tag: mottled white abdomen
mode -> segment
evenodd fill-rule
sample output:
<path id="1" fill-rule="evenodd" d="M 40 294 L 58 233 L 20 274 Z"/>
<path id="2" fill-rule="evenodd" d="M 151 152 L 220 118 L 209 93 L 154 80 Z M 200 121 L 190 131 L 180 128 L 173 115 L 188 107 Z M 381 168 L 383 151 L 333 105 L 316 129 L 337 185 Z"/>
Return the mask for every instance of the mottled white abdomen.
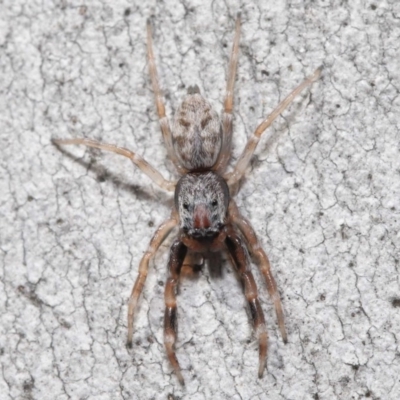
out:
<path id="1" fill-rule="evenodd" d="M 178 158 L 184 167 L 191 171 L 210 169 L 216 162 L 220 152 L 221 146 L 221 128 L 218 115 L 211 107 L 210 103 L 200 95 L 197 86 L 188 90 L 188 94 L 185 98 L 175 113 L 172 133 L 175 151 Z"/>

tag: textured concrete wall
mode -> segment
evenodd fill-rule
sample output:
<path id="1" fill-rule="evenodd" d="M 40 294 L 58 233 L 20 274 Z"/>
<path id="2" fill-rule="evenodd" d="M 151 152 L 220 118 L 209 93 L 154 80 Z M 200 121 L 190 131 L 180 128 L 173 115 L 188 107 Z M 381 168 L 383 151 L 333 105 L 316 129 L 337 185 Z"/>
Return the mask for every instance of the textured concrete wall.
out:
<path id="1" fill-rule="evenodd" d="M 398 337 L 400 328 L 399 249 L 400 212 L 399 95 L 400 86 L 399 35 L 400 7 L 397 1 L 261 1 L 257 2 L 221 1 L 53 1 L 4 0 L 0 5 L 0 387 L 1 399 L 294 399 L 398 399 L 400 394 Z M 235 89 L 234 157 L 238 156 L 251 132 L 276 104 L 319 65 L 325 65 L 322 79 L 303 95 L 274 124 L 261 141 L 237 199 L 243 213 L 251 220 L 271 261 L 284 306 L 289 342 L 285 347 L 279 336 L 274 312 L 256 265 L 254 269 L 270 337 L 268 368 L 262 380 L 257 379 L 257 345 L 250 326 L 241 287 L 227 262 L 223 265 L 223 278 L 212 278 L 206 268 L 196 279 L 183 279 L 178 299 L 179 327 L 177 351 L 187 386 L 182 390 L 167 361 L 162 342 L 163 286 L 166 279 L 166 257 L 171 239 L 162 246 L 151 267 L 135 320 L 134 349 L 126 350 L 126 304 L 141 257 L 156 226 L 168 216 L 172 198 L 157 188 L 124 158 L 75 146 L 59 151 L 50 143 L 51 138 L 89 137 L 132 148 L 153 163 L 167 178 L 176 178 L 162 142 L 149 82 L 145 52 L 145 20 L 154 14 L 156 58 L 170 116 L 189 86 L 197 83 L 217 110 L 221 110 L 235 17 L 240 9 L 243 21 L 238 77 Z"/>

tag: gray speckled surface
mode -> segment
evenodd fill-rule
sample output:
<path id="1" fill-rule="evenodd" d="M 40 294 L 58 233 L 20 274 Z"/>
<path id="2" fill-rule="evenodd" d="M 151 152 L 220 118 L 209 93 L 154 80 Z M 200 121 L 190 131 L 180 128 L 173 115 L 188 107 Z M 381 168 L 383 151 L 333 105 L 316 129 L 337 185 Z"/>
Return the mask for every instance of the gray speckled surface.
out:
<path id="1" fill-rule="evenodd" d="M 399 96 L 400 83 L 399 38 L 400 5 L 393 1 L 265 1 L 248 5 L 235 1 L 187 2 L 70 1 L 3 1 L 0 5 L 0 366 L 0 392 L 3 399 L 166 399 L 170 393 L 176 399 L 382 399 L 399 399 L 400 363 L 398 341 L 400 327 L 399 250 L 400 211 Z M 183 280 L 178 300 L 179 324 L 177 351 L 187 386 L 181 389 L 167 362 L 162 342 L 163 291 L 169 240 L 162 247 L 152 265 L 136 317 L 133 350 L 126 351 L 126 303 L 137 272 L 138 263 L 156 226 L 168 216 L 171 199 L 120 156 L 70 147 L 63 154 L 50 144 L 50 138 L 89 137 L 135 149 L 169 177 L 174 177 L 158 127 L 145 57 L 145 20 L 154 14 L 156 55 L 170 116 L 189 85 L 197 83 L 219 112 L 221 108 L 236 11 L 242 11 L 243 21 L 238 77 L 235 89 L 234 156 L 239 155 L 246 139 L 273 107 L 320 64 L 326 66 L 321 80 L 277 120 L 261 142 L 237 200 L 244 214 L 250 219 L 270 257 L 285 309 L 289 345 L 281 344 L 275 316 L 259 272 L 254 268 L 270 337 L 268 368 L 262 380 L 257 379 L 257 348 L 245 310 L 244 295 L 228 263 L 224 264 L 222 279 L 212 279 L 206 269 L 197 279 Z"/>

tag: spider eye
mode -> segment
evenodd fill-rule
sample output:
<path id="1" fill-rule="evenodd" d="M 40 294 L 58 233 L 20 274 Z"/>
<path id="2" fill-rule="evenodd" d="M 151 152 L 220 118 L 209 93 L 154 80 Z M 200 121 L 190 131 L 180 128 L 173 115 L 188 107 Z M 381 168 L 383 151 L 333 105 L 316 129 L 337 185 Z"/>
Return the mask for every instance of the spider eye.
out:
<path id="1" fill-rule="evenodd" d="M 213 200 L 211 203 L 212 206 L 215 207 L 218 205 L 218 201 L 217 200 Z"/>
<path id="2" fill-rule="evenodd" d="M 190 209 L 189 208 L 189 204 L 187 203 L 183 203 L 183 208 L 186 210 Z"/>

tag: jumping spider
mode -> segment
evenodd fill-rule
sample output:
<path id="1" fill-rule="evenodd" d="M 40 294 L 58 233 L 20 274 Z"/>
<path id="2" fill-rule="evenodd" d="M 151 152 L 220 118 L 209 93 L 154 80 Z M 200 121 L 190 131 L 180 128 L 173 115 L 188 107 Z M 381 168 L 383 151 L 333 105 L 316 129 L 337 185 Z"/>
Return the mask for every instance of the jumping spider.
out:
<path id="1" fill-rule="evenodd" d="M 232 172 L 225 172 L 230 156 L 232 136 L 232 121 L 233 93 L 238 59 L 241 15 L 237 15 L 234 40 L 230 59 L 227 83 L 221 122 L 209 102 L 201 95 L 198 86 L 190 87 L 186 96 L 176 111 L 171 129 L 165 113 L 165 107 L 158 81 L 158 76 L 153 51 L 151 23 L 147 21 L 147 51 L 150 75 L 162 134 L 170 157 L 181 176 L 178 181 L 168 181 L 142 157 L 127 149 L 84 138 L 53 140 L 56 145 L 80 144 L 117 153 L 128 158 L 161 188 L 174 193 L 175 203 L 170 218 L 161 224 L 152 238 L 139 266 L 139 273 L 130 296 L 128 306 L 128 345 L 132 344 L 134 311 L 146 279 L 150 260 L 173 228 L 179 225 L 179 232 L 171 247 L 168 264 L 169 274 L 165 289 L 164 342 L 169 360 L 181 384 L 184 380 L 174 349 L 176 338 L 176 294 L 182 265 L 194 254 L 201 254 L 208 257 L 225 250 L 243 284 L 245 296 L 249 306 L 252 323 L 259 342 L 259 364 L 258 377 L 262 377 L 265 366 L 267 353 L 267 334 L 263 312 L 258 299 L 257 288 L 250 267 L 248 252 L 258 265 L 265 279 L 268 291 L 274 303 L 280 332 L 285 343 L 287 338 L 282 307 L 276 284 L 271 272 L 268 257 L 260 245 L 256 235 L 248 220 L 241 215 L 231 195 L 237 191 L 239 181 L 243 176 L 262 134 L 304 88 L 309 86 L 321 76 L 321 67 L 289 94 L 257 128 L 248 141 Z"/>

